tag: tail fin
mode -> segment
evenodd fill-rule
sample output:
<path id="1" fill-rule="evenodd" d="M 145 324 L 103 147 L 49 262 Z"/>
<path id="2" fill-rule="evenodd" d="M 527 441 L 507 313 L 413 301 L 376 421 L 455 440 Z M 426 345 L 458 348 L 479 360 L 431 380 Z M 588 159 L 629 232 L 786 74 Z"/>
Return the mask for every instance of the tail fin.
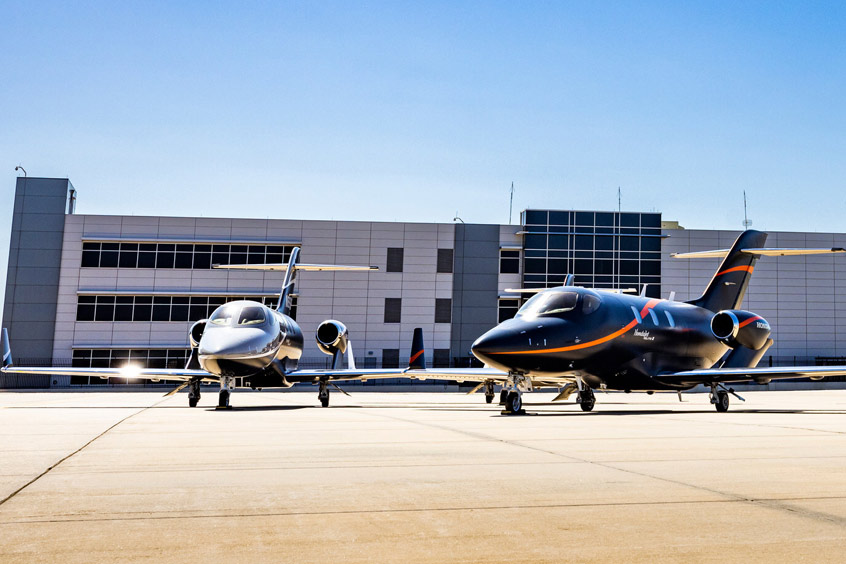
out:
<path id="1" fill-rule="evenodd" d="M 412 346 L 409 361 L 409 369 L 426 369 L 425 354 L 422 328 L 415 328 L 413 334 Z"/>
<path id="2" fill-rule="evenodd" d="M 290 258 L 287 267 L 280 294 L 280 298 L 276 308 L 282 315 L 290 316 L 292 304 L 292 299 L 291 295 L 295 286 L 296 270 L 296 266 L 300 249 L 299 247 L 294 247 L 291 252 Z"/>
<path id="3" fill-rule="evenodd" d="M 747 230 L 740 235 L 724 259 L 702 295 L 689 303 L 715 312 L 726 309 L 737 309 L 742 301 L 753 271 L 756 262 L 760 255 L 741 252 L 741 249 L 752 249 L 764 247 L 768 234 L 759 231 Z"/>
<path id="4" fill-rule="evenodd" d="M 2 328 L 2 343 L 0 346 L 0 350 L 2 350 L 2 367 L 12 366 L 13 362 L 8 334 L 8 330 L 6 328 Z"/>

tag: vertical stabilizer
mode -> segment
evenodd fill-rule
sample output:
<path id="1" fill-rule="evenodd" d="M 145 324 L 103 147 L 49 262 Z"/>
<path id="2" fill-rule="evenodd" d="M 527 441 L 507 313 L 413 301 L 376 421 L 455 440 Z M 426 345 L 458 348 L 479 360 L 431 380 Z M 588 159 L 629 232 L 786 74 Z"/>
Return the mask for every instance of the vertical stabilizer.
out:
<path id="1" fill-rule="evenodd" d="M 422 328 L 415 328 L 413 333 L 412 346 L 409 361 L 409 368 L 414 369 L 426 369 L 425 355 Z"/>
<path id="2" fill-rule="evenodd" d="M 744 249 L 763 248 L 767 238 L 767 233 L 751 230 L 747 230 L 739 236 L 708 285 L 702 296 L 688 303 L 711 310 L 715 312 L 726 309 L 736 309 L 740 306 L 749 283 L 756 262 L 760 255 L 740 252 Z"/>
<path id="3" fill-rule="evenodd" d="M 2 367 L 6 367 L 13 364 L 8 334 L 8 330 L 4 327 L 2 330 L 2 344 L 0 344 L 0 350 L 2 350 Z"/>
<path id="4" fill-rule="evenodd" d="M 294 247 L 291 252 L 289 262 L 287 266 L 278 304 L 276 310 L 287 316 L 290 316 L 292 301 L 292 294 L 295 286 L 296 270 L 296 266 L 300 249 L 299 247 Z"/>

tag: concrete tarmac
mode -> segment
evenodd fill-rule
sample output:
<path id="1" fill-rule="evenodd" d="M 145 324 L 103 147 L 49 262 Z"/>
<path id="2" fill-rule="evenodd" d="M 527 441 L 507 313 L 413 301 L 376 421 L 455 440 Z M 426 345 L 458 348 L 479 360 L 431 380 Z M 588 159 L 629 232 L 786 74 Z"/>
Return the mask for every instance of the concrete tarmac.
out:
<path id="1" fill-rule="evenodd" d="M 745 405 L 733 399 L 729 413 L 716 413 L 704 394 L 688 394 L 682 404 L 674 394 L 598 394 L 595 412 L 583 413 L 573 401 L 552 404 L 550 394 L 526 394 L 527 416 L 503 416 L 479 394 L 332 393 L 332 408 L 320 408 L 315 393 L 235 392 L 230 411 L 215 411 L 216 393 L 205 392 L 199 407 L 189 410 L 184 392 L 166 399 L 156 392 L 79 393 L 63 392 L 0 392 L 0 562 L 560 562 L 564 561 L 683 562 L 843 562 L 846 558 L 846 391 L 747 392 Z"/>

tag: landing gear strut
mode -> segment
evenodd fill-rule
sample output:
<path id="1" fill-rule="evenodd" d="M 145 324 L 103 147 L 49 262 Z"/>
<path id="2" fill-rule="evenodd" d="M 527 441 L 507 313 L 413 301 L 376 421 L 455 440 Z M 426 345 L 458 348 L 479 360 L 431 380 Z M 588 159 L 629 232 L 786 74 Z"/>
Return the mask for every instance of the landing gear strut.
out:
<path id="1" fill-rule="evenodd" d="M 486 403 L 491 404 L 494 398 L 494 383 L 491 381 L 485 381 L 484 386 Z"/>
<path id="2" fill-rule="evenodd" d="M 319 383 L 319 387 L 318 398 L 323 408 L 329 406 L 329 397 L 328 382 L 321 380 Z"/>
<path id="3" fill-rule="evenodd" d="M 586 386 L 581 390 L 579 392 L 576 400 L 579 404 L 582 410 L 586 412 L 589 412 L 593 410 L 596 400 L 594 392 L 591 388 Z"/>
<path id="4" fill-rule="evenodd" d="M 201 396 L 200 391 L 200 380 L 192 380 L 189 385 L 189 392 L 188 397 L 189 403 L 189 407 L 196 407 Z"/>
<path id="5" fill-rule="evenodd" d="M 533 391 L 531 380 L 523 374 L 515 373 L 510 373 L 503 387 L 501 395 L 501 401 L 504 395 L 504 406 L 503 415 L 522 415 L 526 413 L 522 408 L 522 393 L 525 391 Z"/>
<path id="6" fill-rule="evenodd" d="M 712 384 L 711 387 L 710 398 L 710 402 L 715 405 L 717 412 L 727 412 L 729 408 L 729 392 L 724 390 L 718 390 L 716 384 Z"/>
<path id="7" fill-rule="evenodd" d="M 218 409 L 229 409 L 230 407 L 229 400 L 234 382 L 234 378 L 230 377 L 221 377 L 220 384 L 221 388 L 219 394 Z"/>

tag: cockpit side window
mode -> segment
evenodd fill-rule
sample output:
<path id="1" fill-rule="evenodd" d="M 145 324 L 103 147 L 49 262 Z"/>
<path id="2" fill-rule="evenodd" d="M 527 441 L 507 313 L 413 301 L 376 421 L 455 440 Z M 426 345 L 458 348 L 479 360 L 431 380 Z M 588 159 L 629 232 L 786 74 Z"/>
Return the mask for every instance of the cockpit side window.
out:
<path id="1" fill-rule="evenodd" d="M 247 306 L 242 309 L 238 318 L 238 326 L 253 325 L 258 325 L 264 323 L 265 319 L 264 308 L 252 306 Z"/>
<path id="2" fill-rule="evenodd" d="M 236 314 L 238 310 L 238 306 L 225 305 L 218 308 L 209 319 L 209 322 L 214 325 L 223 326 L 227 326 L 231 324 L 232 319 Z"/>
<path id="3" fill-rule="evenodd" d="M 582 310 L 582 314 L 588 315 L 596 311 L 599 307 L 601 303 L 600 297 L 595 295 L 586 293 L 583 297 Z"/>
<path id="4" fill-rule="evenodd" d="M 545 292 L 537 295 L 529 300 L 518 312 L 517 317 L 528 316 L 547 316 L 563 314 L 574 310 L 578 304 L 579 294 L 576 292 Z"/>

